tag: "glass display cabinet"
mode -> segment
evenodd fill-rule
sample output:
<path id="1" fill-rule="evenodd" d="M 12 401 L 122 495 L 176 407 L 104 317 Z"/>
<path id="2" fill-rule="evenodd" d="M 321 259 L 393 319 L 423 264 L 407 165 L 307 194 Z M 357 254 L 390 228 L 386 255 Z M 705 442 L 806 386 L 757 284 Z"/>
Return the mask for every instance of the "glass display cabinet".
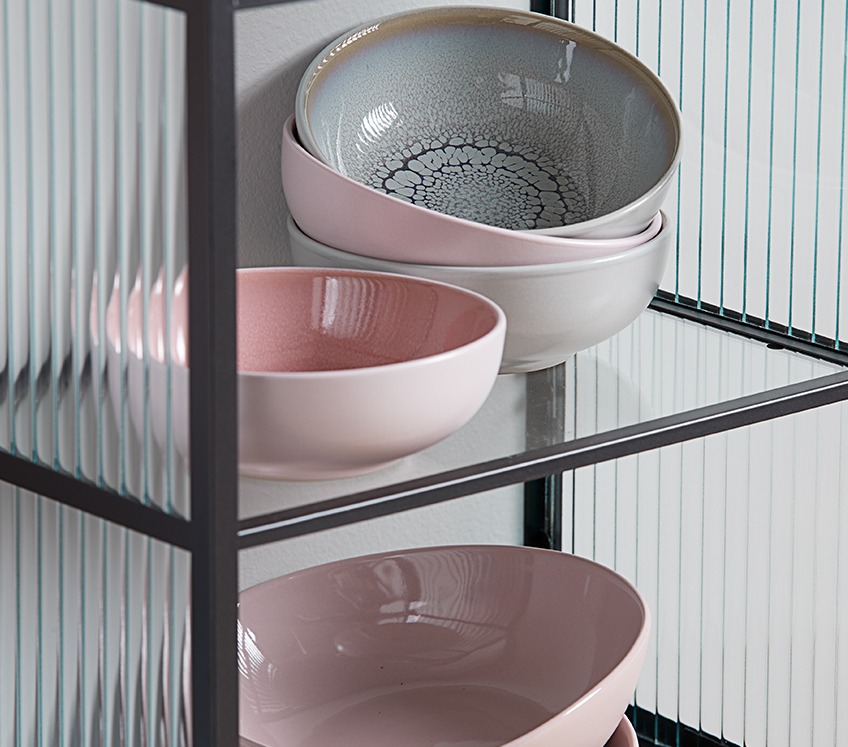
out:
<path id="1" fill-rule="evenodd" d="M 847 263 L 843 263 L 848 14 L 845 4 L 825 0 L 813 7 L 781 0 L 686 4 L 681 0 L 531 2 L 531 10 L 563 17 L 618 41 L 658 72 L 681 106 L 685 132 L 684 156 L 666 210 L 677 226 L 676 256 L 651 307 L 625 331 L 556 367 L 531 374 L 501 376 L 489 401 L 458 437 L 405 460 L 403 466 L 351 481 L 282 485 L 276 496 L 240 510 L 236 455 L 235 284 L 237 229 L 235 18 L 279 3 L 274 0 L 5 0 L 0 7 L 0 480 L 0 745 L 235 745 L 238 741 L 236 614 L 239 554 L 261 546 L 516 486 L 523 488 L 523 543 L 596 558 L 633 581 L 650 603 L 655 627 L 648 659 L 629 714 L 645 744 L 840 745 L 848 741 L 848 510 L 848 346 Z M 191 339 L 165 344 L 151 328 L 151 315 L 161 314 L 167 328 L 189 267 Z M 292 18 L 310 3 L 284 3 Z"/>

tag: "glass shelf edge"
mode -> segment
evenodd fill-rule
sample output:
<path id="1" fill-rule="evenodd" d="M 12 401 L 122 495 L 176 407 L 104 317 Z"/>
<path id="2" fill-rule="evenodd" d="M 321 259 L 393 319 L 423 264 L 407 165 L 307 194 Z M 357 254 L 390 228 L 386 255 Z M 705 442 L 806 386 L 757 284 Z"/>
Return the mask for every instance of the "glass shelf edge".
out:
<path id="1" fill-rule="evenodd" d="M 263 514 L 239 521 L 237 537 L 240 550 L 425 506 L 614 459 L 792 414 L 848 399 L 848 370 L 815 379 L 797 383 L 550 446 L 433 475 L 281 511 Z"/>

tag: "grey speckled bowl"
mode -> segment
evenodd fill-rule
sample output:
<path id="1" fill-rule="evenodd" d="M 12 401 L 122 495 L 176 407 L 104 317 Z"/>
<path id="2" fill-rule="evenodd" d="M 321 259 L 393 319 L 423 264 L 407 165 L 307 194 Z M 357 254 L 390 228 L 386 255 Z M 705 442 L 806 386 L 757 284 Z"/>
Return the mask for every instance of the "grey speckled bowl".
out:
<path id="1" fill-rule="evenodd" d="M 330 43 L 307 68 L 299 86 L 296 103 L 296 127 L 306 149 L 340 173 L 380 191 L 439 212 L 495 226 L 579 237 L 616 238 L 639 233 L 659 210 L 680 155 L 680 115 L 670 95 L 655 74 L 625 50 L 602 37 L 561 20 L 518 10 L 456 6 L 399 13 L 356 28 Z"/>

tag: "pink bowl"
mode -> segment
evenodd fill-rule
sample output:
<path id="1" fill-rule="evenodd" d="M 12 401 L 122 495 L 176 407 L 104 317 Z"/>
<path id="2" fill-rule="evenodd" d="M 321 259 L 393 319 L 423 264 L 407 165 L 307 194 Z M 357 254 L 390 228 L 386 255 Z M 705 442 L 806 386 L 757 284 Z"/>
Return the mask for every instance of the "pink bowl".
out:
<path id="1" fill-rule="evenodd" d="M 308 153 L 296 139 L 293 115 L 285 123 L 282 142 L 282 183 L 289 209 L 295 221 L 307 235 L 320 242 L 353 253 L 375 258 L 422 264 L 458 266 L 504 266 L 558 263 L 616 254 L 641 245 L 656 236 L 663 223 L 658 213 L 645 230 L 633 236 L 615 239 L 587 239 L 559 237 L 495 227 L 432 211 L 380 192 L 342 175 Z"/>
<path id="2" fill-rule="evenodd" d="M 340 561 L 272 580 L 241 593 L 239 608 L 240 735 L 264 747 L 328 747 L 457 744 L 522 747 L 599 747 L 612 737 L 634 692 L 647 647 L 650 625 L 648 608 L 638 592 L 621 577 L 599 564 L 563 553 L 522 547 L 471 545 L 392 552 Z"/>
<path id="3" fill-rule="evenodd" d="M 386 273 L 300 268 L 256 268 L 237 271 L 237 355 L 239 412 L 239 473 L 269 479 L 330 479 L 369 472 L 429 446 L 453 433 L 474 415 L 491 392 L 501 362 L 506 324 L 503 312 L 484 296 L 446 284 Z M 178 277 L 171 313 L 171 418 L 176 448 L 188 460 L 188 287 L 186 270 Z M 164 287 L 160 280 L 151 290 L 148 319 L 150 403 L 154 434 L 161 445 L 166 437 L 167 370 L 165 364 Z M 127 319 L 130 411 L 137 426 L 143 422 L 142 314 L 141 291 L 137 286 L 129 296 Z M 113 348 L 120 345 L 120 325 L 108 326 Z"/>

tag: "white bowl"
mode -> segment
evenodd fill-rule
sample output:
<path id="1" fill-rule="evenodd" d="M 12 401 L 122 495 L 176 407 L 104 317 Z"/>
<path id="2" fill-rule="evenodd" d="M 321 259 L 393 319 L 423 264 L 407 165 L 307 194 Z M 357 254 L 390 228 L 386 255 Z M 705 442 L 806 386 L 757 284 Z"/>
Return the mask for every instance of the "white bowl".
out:
<path id="1" fill-rule="evenodd" d="M 649 609 L 637 591 L 618 574 L 592 561 L 559 552 L 521 547 L 469 545 L 390 552 L 339 561 L 299 572 L 258 585 L 239 595 L 239 644 L 240 735 L 263 747 L 395 747 L 411 745 L 463 745 L 528 747 L 599 747 L 616 732 L 635 689 L 647 648 L 650 625 Z"/>
<path id="2" fill-rule="evenodd" d="M 613 239 L 586 239 L 551 236 L 538 231 L 516 231 L 467 220 L 431 210 L 368 187 L 339 173 L 308 153 L 298 141 L 294 128 L 294 118 L 290 116 L 284 127 L 281 152 L 282 182 L 288 208 L 299 227 L 309 236 L 323 243 L 360 255 L 403 262 L 458 266 L 500 266 L 542 264 L 587 259 L 620 252 L 635 247 L 654 237 L 661 227 L 660 214 L 656 214 L 647 229 L 633 236 Z"/>
<path id="3" fill-rule="evenodd" d="M 674 230 L 664 215 L 663 226 L 655 238 L 632 250 L 595 259 L 553 264 L 509 267 L 449 267 L 395 262 L 356 255 L 322 244 L 304 234 L 290 218 L 288 224 L 294 262 L 299 265 L 348 268 L 399 273 L 445 282 L 464 287 L 489 297 L 503 309 L 507 318 L 507 332 L 501 373 L 514 373 L 538 370 L 563 362 L 577 352 L 607 339 L 631 323 L 648 305 L 659 287 L 674 240 Z"/>
<path id="4" fill-rule="evenodd" d="M 564 236 L 620 237 L 641 233 L 660 208 L 680 156 L 680 114 L 669 92 L 650 69 L 621 47 L 596 34 L 556 18 L 512 9 L 472 7 L 438 7 L 412 10 L 375 20 L 341 35 L 318 54 L 305 71 L 298 90 L 295 109 L 298 133 L 305 148 L 336 170 L 371 187 L 437 211 L 504 228 L 541 230 Z"/>
<path id="5" fill-rule="evenodd" d="M 438 442 L 465 424 L 482 405 L 494 384 L 501 359 L 506 324 L 503 312 L 487 298 L 460 288 L 407 276 L 364 271 L 285 268 L 252 268 L 237 271 L 238 399 L 239 471 L 241 475 L 270 479 L 303 480 L 340 478 L 370 472 Z M 179 277 L 171 311 L 172 391 L 174 446 L 189 460 L 188 423 L 188 282 L 185 270 Z M 167 427 L 164 304 L 163 284 L 159 281 L 152 290 L 149 305 L 150 404 L 154 434 L 163 445 Z M 138 285 L 128 298 L 128 397 L 136 426 L 144 422 L 141 291 Z M 107 325 L 112 349 L 120 349 L 120 324 Z M 110 303 L 110 319 L 116 318 L 117 304 Z"/>

